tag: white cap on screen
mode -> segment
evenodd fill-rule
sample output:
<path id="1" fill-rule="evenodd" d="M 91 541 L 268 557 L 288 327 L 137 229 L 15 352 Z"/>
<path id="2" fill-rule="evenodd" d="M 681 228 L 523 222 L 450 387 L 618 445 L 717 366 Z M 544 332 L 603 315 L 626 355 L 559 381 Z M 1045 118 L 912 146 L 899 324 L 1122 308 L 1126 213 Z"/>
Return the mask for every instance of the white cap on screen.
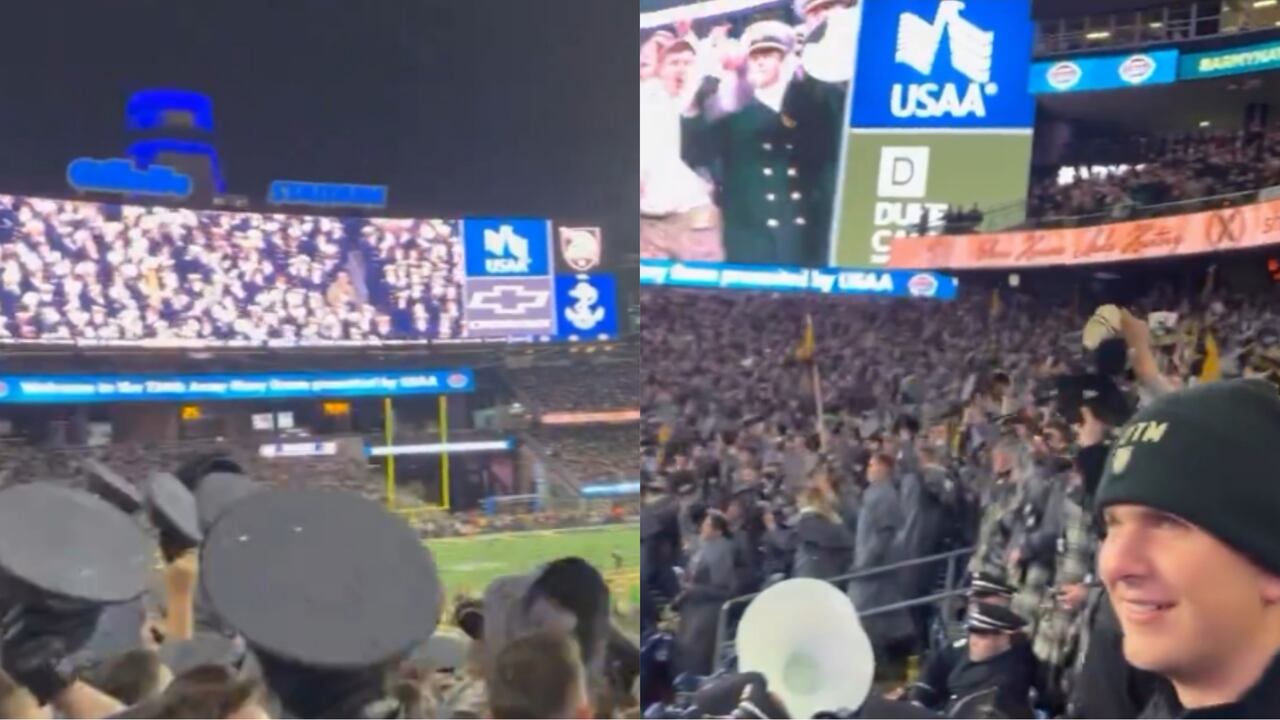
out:
<path id="1" fill-rule="evenodd" d="M 786 705 L 791 717 L 804 718 L 825 710 L 860 708 L 871 689 L 875 666 L 872 647 L 849 597 L 827 582 L 815 579 L 797 578 L 778 583 L 757 596 L 747 608 L 740 623 L 736 641 L 739 672 L 760 672 L 767 678 L 769 689 Z"/>

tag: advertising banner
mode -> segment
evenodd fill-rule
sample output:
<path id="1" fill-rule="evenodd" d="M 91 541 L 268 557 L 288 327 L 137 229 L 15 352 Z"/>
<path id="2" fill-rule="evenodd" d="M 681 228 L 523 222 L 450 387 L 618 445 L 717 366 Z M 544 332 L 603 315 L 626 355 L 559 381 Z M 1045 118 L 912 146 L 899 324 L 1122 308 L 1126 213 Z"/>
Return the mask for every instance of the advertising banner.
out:
<path id="1" fill-rule="evenodd" d="M 1193 79 L 1217 77 L 1268 70 L 1280 67 L 1280 41 L 1242 47 L 1184 55 L 1181 60 L 1179 75 L 1181 79 Z"/>
<path id="2" fill-rule="evenodd" d="M 923 223 L 936 230 L 941 228 L 948 208 L 966 210 L 1007 206 L 1026 197 L 1033 137 L 1028 133 L 1005 134 L 861 132 L 854 131 L 846 151 L 844 190 L 839 211 L 840 225 L 834 246 L 834 266 L 883 266 L 889 263 L 891 250 L 904 237 L 921 234 Z"/>
<path id="3" fill-rule="evenodd" d="M 465 320 L 468 338 L 503 338 L 525 336 L 551 336 L 555 334 L 556 320 L 553 304 L 553 278 L 548 277 L 471 278 L 466 279 Z"/>
<path id="4" fill-rule="evenodd" d="M 811 292 L 827 295 L 875 295 L 950 300 L 956 296 L 958 281 L 953 277 L 931 272 L 916 272 L 831 270 L 740 265 L 736 266 L 696 262 L 680 263 L 641 260 L 641 286 L 668 286 L 672 287 Z"/>
<path id="5" fill-rule="evenodd" d="M 551 271 L 550 223 L 545 220 L 517 219 L 466 219 L 462 224 L 466 273 L 469 278 L 527 276 L 549 276 Z"/>
<path id="6" fill-rule="evenodd" d="M 866 128 L 1030 128 L 1034 122 L 1034 102 L 1028 91 L 1028 73 L 1032 55 L 1033 27 L 1028 0 L 882 0 L 864 3 L 863 26 L 877 31 L 863 34 L 859 47 L 858 66 L 870 70 L 856 76 L 851 126 Z"/>
<path id="7" fill-rule="evenodd" d="M 1030 92 L 1034 94 L 1049 94 L 1126 88 L 1175 82 L 1178 78 L 1178 49 L 1169 49 L 1123 55 L 1095 56 L 1034 63 L 1031 68 Z"/>
<path id="8" fill-rule="evenodd" d="M 413 372 L 367 373 L 291 373 L 192 375 L 0 375 L 0 404 L 42 404 L 146 401 L 236 400 L 278 398 L 319 398 L 373 396 L 379 397 L 473 392 L 474 376 L 470 369 L 454 369 Z"/>
<path id="9" fill-rule="evenodd" d="M 1147 220 L 1124 222 L 1084 228 L 950 236 L 901 238 L 893 243 L 890 266 L 902 268 L 974 269 L 1103 263 L 1227 251 L 1280 243 L 1280 200 L 1251 205 Z"/>
<path id="10" fill-rule="evenodd" d="M 841 146 L 844 140 L 849 89 L 855 82 L 855 55 L 865 1 L 707 0 L 657 9 L 640 15 L 640 255 L 646 259 L 819 267 L 827 262 Z"/>
<path id="11" fill-rule="evenodd" d="M 619 323 L 616 297 L 617 293 L 615 277 L 605 274 L 558 275 L 555 280 L 556 288 L 556 304 L 559 314 L 559 334 L 562 339 L 606 339 L 617 335 Z"/>

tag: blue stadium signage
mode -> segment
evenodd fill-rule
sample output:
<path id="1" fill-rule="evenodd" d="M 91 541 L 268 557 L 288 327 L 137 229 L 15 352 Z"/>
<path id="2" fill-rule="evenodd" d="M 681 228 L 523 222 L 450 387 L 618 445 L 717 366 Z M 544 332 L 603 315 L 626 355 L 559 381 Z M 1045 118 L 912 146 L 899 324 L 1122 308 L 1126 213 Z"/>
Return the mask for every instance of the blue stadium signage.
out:
<path id="1" fill-rule="evenodd" d="M 243 400 L 251 399 L 381 397 L 465 393 L 474 391 L 474 376 L 470 369 L 379 373 L 373 372 L 186 375 L 0 375 L 0 404 L 72 404 L 110 402 L 149 401 Z"/>
<path id="2" fill-rule="evenodd" d="M 193 185 L 191 178 L 171 167 L 156 164 L 140 167 L 131 160 L 122 158 L 98 159 L 84 157 L 73 160 L 68 166 L 66 176 L 71 187 L 81 192 L 103 192 L 183 198 L 190 196 Z"/>
<path id="3" fill-rule="evenodd" d="M 294 205 L 348 207 L 385 208 L 387 201 L 387 187 L 379 185 L 366 185 L 278 180 L 271 183 L 267 200 L 270 204 L 281 205 Z"/>
<path id="4" fill-rule="evenodd" d="M 828 295 L 874 295 L 946 300 L 955 299 L 959 282 L 955 277 L 928 271 L 817 269 L 774 266 L 736 265 L 713 263 L 641 259 L 640 285 L 697 288 L 806 292 Z"/>

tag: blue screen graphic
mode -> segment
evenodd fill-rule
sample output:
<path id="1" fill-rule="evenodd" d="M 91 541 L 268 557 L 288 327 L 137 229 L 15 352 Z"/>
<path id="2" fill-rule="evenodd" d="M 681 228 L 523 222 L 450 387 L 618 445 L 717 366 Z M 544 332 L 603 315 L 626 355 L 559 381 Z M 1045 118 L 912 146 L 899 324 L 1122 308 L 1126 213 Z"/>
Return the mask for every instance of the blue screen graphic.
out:
<path id="1" fill-rule="evenodd" d="M 607 274 L 580 274 L 576 275 L 557 275 L 556 280 L 556 294 L 558 313 L 559 338 L 566 339 L 596 340 L 603 336 L 613 337 L 617 335 L 619 323 L 617 311 L 616 288 L 615 277 Z"/>
<path id="2" fill-rule="evenodd" d="M 380 397 L 465 393 L 474 391 L 474 377 L 470 368 L 413 372 L 273 373 L 250 374 L 189 375 L 0 375 L 0 404 L 92 403 L 97 402 L 231 400 L 289 398 L 343 398 L 373 396 Z"/>
<path id="3" fill-rule="evenodd" d="M 955 277 L 929 271 L 812 269 L 790 267 L 745 265 L 641 259 L 640 282 L 642 286 L 655 286 L 801 292 L 811 292 L 826 295 L 874 295 L 945 300 L 952 300 L 957 296 L 959 280 Z"/>
<path id="4" fill-rule="evenodd" d="M 468 277 L 521 277 L 550 275 L 550 229 L 548 221 L 537 219 L 468 219 L 463 221 L 463 232 L 466 273 Z"/>
<path id="5" fill-rule="evenodd" d="M 1028 73 L 1032 55 L 1033 27 L 1028 0 L 878 0 L 864 4 L 851 125 L 858 128 L 1030 128 L 1034 121 L 1034 102 L 1028 91 Z"/>
<path id="6" fill-rule="evenodd" d="M 1177 78 L 1179 52 L 1175 49 L 1170 49 L 1124 55 L 1086 57 L 1034 63 L 1031 68 L 1030 91 L 1034 94 L 1046 94 L 1117 89 L 1175 82 Z"/>

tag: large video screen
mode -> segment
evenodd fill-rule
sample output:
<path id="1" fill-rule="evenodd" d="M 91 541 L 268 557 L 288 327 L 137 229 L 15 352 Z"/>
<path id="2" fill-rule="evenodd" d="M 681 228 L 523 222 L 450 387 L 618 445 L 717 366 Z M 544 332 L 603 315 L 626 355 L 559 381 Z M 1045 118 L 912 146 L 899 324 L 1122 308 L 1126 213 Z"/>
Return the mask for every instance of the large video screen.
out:
<path id="1" fill-rule="evenodd" d="M 82 202 L 0 195 L 0 343 L 172 346 L 299 346 L 494 341 L 603 339 L 617 332 L 614 278 L 597 274 L 557 274 L 550 224 L 547 220 L 419 219 L 346 218 L 209 211 Z"/>
<path id="2" fill-rule="evenodd" d="M 649 285 L 732 286 L 748 271 L 750 288 L 785 289 L 798 283 L 818 293 L 828 273 L 886 268 L 896 239 L 986 227 L 982 209 L 1002 208 L 1025 200 L 1035 105 L 1027 86 L 1033 31 L 1028 0 L 753 0 L 645 0 L 640 16 L 641 208 L 642 282 Z M 899 286 L 893 278 L 879 272 L 875 284 Z M 766 266 L 777 277 L 763 278 Z"/>
<path id="3" fill-rule="evenodd" d="M 717 263 L 820 267 L 827 264 L 846 112 L 862 7 L 853 0 L 710 0 L 653 9 L 655 3 L 642 4 L 640 45 L 641 255 L 645 259 Z"/>

